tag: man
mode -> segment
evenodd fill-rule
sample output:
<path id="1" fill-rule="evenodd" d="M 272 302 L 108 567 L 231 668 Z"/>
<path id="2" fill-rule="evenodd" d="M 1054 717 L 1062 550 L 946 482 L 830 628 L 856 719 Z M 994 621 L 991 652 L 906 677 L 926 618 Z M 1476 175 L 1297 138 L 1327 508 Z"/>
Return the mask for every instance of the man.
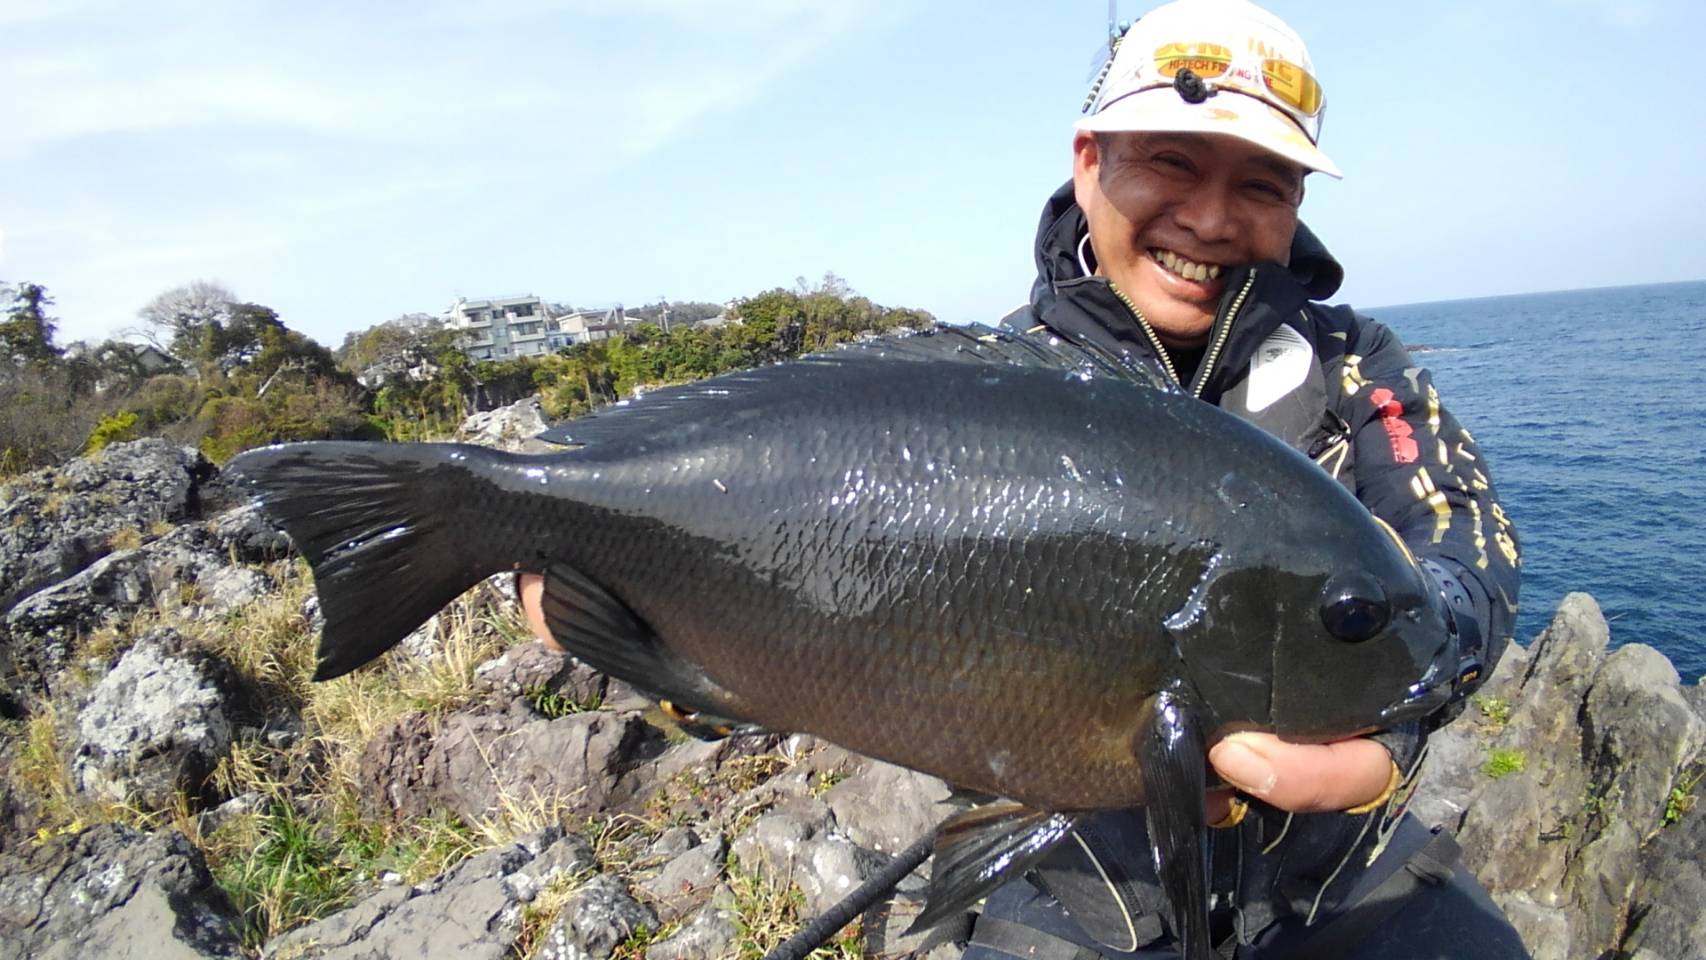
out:
<path id="1" fill-rule="evenodd" d="M 1441 604 L 1451 611 L 1463 667 L 1454 708 L 1494 666 L 1510 635 L 1519 579 L 1516 542 L 1472 438 L 1443 408 L 1427 372 L 1416 368 L 1393 333 L 1350 310 L 1312 303 L 1335 292 L 1343 272 L 1297 218 L 1307 173 L 1340 174 L 1318 145 L 1324 99 L 1301 38 L 1278 18 L 1244 0 L 1178 0 L 1146 15 L 1122 38 L 1092 111 L 1074 133 L 1072 179 L 1046 205 L 1035 249 L 1039 271 L 1029 306 L 1007 319 L 1008 326 L 1096 345 L 1157 366 L 1191 393 L 1278 435 L 1328 469 L 1401 536 L 1441 587 Z M 1294 745 L 1263 734 L 1233 734 L 1211 748 L 1210 763 L 1232 789 L 1211 793 L 1214 912 L 1221 949 L 1245 957 L 1526 957 L 1518 937 L 1460 864 L 1402 811 L 1421 765 L 1427 730 L 1450 717 L 1330 745 Z M 1118 813 L 1099 816 L 1032 874 L 991 895 L 966 958 L 1115 956 L 1173 957 L 1140 816 Z"/>
<path id="2" fill-rule="evenodd" d="M 1452 613 L 1463 666 L 1456 704 L 1493 668 L 1510 635 L 1518 581 L 1516 543 L 1472 439 L 1442 407 L 1426 372 L 1413 368 L 1400 342 L 1387 329 L 1348 310 L 1312 303 L 1335 292 L 1343 272 L 1297 218 L 1307 172 L 1340 173 L 1317 146 L 1323 102 L 1303 41 L 1277 18 L 1244 0 L 1180 0 L 1145 15 L 1122 40 L 1093 109 L 1073 138 L 1073 177 L 1045 206 L 1036 249 L 1039 272 L 1030 305 L 1006 320 L 1016 330 L 1104 348 L 1159 369 L 1197 396 L 1272 431 L 1334 474 L 1403 538 L 1441 587 L 1440 603 Z M 1211 748 L 1209 761 L 1226 785 L 1209 796 L 1216 939 L 1242 957 L 1526 957 L 1513 930 L 1452 855 L 1402 812 L 1422 760 L 1427 729 L 1415 725 L 1328 745 L 1289 744 L 1266 734 L 1234 733 Z M 1121 812 L 1098 816 L 1028 878 L 1011 882 L 990 897 L 966 955 L 973 960 L 1006 958 L 1175 957 L 1140 815 Z M 539 608 L 539 578 L 523 577 L 521 595 L 536 632 L 550 641 Z"/>

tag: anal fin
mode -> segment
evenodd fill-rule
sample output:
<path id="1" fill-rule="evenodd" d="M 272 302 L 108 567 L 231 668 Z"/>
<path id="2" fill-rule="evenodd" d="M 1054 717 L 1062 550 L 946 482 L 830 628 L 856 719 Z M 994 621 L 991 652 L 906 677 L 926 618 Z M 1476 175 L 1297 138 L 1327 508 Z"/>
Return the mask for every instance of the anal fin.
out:
<path id="1" fill-rule="evenodd" d="M 1184 960 L 1213 960 L 1208 914 L 1205 793 L 1206 785 L 1206 746 L 1199 722 L 1180 691 L 1168 689 L 1151 697 L 1134 746 L 1145 784 L 1146 800 L 1144 811 L 1157 873 L 1172 910 L 1172 926 Z"/>
<path id="2" fill-rule="evenodd" d="M 639 688 L 660 702 L 660 707 L 690 733 L 701 738 L 765 732 L 761 726 L 745 717 L 745 710 L 738 698 L 705 675 L 703 671 L 671 650 L 642 618 L 606 588 L 566 564 L 551 564 L 545 572 L 541 612 L 554 639 L 570 654 L 590 666 Z"/>
<path id="3" fill-rule="evenodd" d="M 1052 847 L 1068 835 L 1077 822 L 1077 816 L 1034 810 L 1008 800 L 953 815 L 937 829 L 930 887 L 925 907 L 908 930 L 908 934 L 928 928 L 972 906 L 1007 880 L 1017 878 L 1041 860 Z"/>

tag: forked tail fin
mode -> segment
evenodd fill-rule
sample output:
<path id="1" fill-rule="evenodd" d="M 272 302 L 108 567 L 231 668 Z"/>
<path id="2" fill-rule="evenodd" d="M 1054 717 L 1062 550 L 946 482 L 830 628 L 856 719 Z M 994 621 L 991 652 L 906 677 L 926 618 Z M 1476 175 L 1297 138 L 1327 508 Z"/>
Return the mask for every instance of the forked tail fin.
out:
<path id="1" fill-rule="evenodd" d="M 505 562 L 459 537 L 475 528 L 466 509 L 471 494 L 490 489 L 479 469 L 501 455 L 487 449 L 465 445 L 317 442 L 274 446 L 250 451 L 234 459 L 227 467 L 257 498 L 264 511 L 282 527 L 311 565 L 324 619 L 315 680 L 327 680 L 347 673 L 384 653 L 468 588 L 505 567 Z"/>

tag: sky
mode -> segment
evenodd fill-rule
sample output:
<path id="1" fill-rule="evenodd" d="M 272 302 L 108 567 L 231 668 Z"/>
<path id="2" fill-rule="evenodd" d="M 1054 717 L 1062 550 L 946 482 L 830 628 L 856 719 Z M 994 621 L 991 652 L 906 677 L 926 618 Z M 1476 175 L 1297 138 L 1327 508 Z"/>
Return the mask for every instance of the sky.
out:
<path id="1" fill-rule="evenodd" d="M 531 293 L 575 305 L 730 299 L 834 272 L 879 304 L 925 308 L 946 321 L 995 321 L 1028 295 L 1033 229 L 1043 201 L 1069 174 L 1071 133 L 1107 23 L 1104 0 L 502 0 L 395 3 L 0 0 L 0 281 L 42 283 L 56 300 L 61 342 L 104 337 L 138 324 L 136 312 L 157 294 L 195 280 L 215 280 L 324 343 L 409 312 L 440 313 L 455 299 Z M 1706 278 L 1706 120 L 1686 81 L 1706 16 L 1699 0 L 1441 0 L 1411 4 L 1276 0 L 1268 4 L 1306 37 L 1328 100 L 1322 145 L 1348 176 L 1340 183 L 1312 175 L 1302 214 L 1348 269 L 1339 300 L 1362 307 L 1547 290 Z M 1136 17 L 1150 4 L 1124 0 L 1119 13 Z"/>

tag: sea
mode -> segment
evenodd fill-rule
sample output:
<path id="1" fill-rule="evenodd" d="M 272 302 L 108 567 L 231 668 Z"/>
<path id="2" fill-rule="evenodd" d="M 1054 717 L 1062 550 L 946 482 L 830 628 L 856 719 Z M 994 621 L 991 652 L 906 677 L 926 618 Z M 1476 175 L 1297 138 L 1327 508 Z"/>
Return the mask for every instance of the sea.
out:
<path id="1" fill-rule="evenodd" d="M 1523 577 L 1516 637 L 1526 645 L 1546 627 L 1564 594 L 1582 590 L 1595 596 L 1610 623 L 1612 644 L 1645 643 L 1668 655 L 1687 684 L 1706 674 L 1706 391 L 1706 281 L 1495 297 L 1389 307 L 1364 311 L 1395 329 L 1421 364 L 1431 370 L 1444 403 L 1477 438 L 1502 503 L 1520 536 Z"/>

